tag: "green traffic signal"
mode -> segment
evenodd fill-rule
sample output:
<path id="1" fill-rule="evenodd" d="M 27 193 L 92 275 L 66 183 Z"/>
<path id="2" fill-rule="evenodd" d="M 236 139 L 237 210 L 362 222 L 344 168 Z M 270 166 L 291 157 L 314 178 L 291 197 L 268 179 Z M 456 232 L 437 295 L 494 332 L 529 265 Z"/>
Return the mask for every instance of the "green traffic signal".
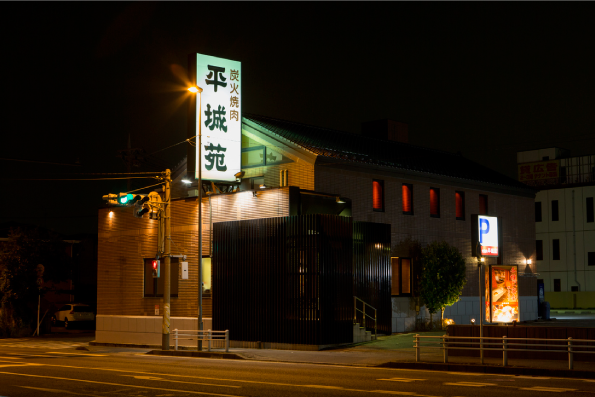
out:
<path id="1" fill-rule="evenodd" d="M 118 199 L 118 203 L 124 205 L 128 204 L 129 202 L 133 200 L 134 195 L 129 193 L 130 194 L 125 194 L 121 193 Z"/>

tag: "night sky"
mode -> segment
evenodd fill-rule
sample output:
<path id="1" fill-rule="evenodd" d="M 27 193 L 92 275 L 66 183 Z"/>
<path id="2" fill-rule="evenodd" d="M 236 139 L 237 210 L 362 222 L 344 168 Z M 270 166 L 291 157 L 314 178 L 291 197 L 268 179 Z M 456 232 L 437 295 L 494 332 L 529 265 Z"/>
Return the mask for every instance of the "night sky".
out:
<path id="1" fill-rule="evenodd" d="M 362 122 L 386 118 L 409 123 L 409 143 L 455 152 L 515 178 L 517 151 L 556 146 L 571 150 L 572 155 L 595 154 L 595 26 L 592 22 L 595 8 L 591 3 L 279 3 L 146 3 L 2 2 L 0 8 L 2 118 L 0 224 L 12 221 L 35 224 L 66 234 L 97 232 L 97 208 L 102 204 L 101 195 L 126 190 L 126 181 L 56 181 L 27 179 L 88 178 L 84 173 L 126 172 L 126 167 L 116 152 L 126 148 L 129 134 L 133 145 L 155 154 L 134 171 L 160 171 L 176 165 L 186 154 L 185 144 L 154 153 L 186 139 L 186 55 L 197 52 L 243 62 L 243 111 L 359 134 Z M 135 181 L 134 188 L 156 183 L 149 179 Z"/>

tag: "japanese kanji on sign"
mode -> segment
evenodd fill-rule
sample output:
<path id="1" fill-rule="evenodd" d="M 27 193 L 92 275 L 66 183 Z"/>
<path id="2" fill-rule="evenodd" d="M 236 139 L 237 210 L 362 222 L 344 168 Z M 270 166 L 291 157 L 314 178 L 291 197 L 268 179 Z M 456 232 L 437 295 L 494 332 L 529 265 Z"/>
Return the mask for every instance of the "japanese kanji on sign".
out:
<path id="1" fill-rule="evenodd" d="M 203 89 L 201 101 L 197 101 L 197 114 L 201 116 L 196 118 L 196 135 L 201 122 L 202 140 L 202 147 L 197 149 L 196 153 L 197 159 L 202 155 L 202 179 L 216 181 L 235 181 L 234 175 L 241 171 L 241 71 L 241 62 L 199 54 L 196 54 L 196 77 L 197 85 Z M 198 178 L 198 169 L 195 176 Z"/>
<path id="2" fill-rule="evenodd" d="M 551 160 L 547 161 L 518 164 L 518 173 L 519 181 L 529 184 L 534 181 L 544 180 L 552 180 L 556 181 L 559 177 L 559 160 Z"/>

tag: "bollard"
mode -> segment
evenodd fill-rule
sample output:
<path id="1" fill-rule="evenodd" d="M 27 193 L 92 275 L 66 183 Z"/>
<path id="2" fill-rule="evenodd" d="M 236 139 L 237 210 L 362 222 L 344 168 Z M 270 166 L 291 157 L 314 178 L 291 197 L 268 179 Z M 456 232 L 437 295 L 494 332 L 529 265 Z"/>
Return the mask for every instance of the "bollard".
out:
<path id="1" fill-rule="evenodd" d="M 573 368 L 573 356 L 572 341 L 572 337 L 568 337 L 568 351 L 569 369 L 572 370 Z"/>
<path id="2" fill-rule="evenodd" d="M 503 366 L 507 366 L 508 365 L 507 344 L 507 336 L 502 336 L 503 350 Z"/>
<path id="3" fill-rule="evenodd" d="M 178 328 L 174 329 L 174 348 L 177 352 L 178 349 Z"/>
<path id="4" fill-rule="evenodd" d="M 207 332 L 207 339 L 208 337 L 207 346 L 207 351 L 210 352 L 211 350 L 211 331 L 210 328 Z"/>
<path id="5" fill-rule="evenodd" d="M 225 351 L 228 352 L 229 348 L 229 330 L 226 330 L 225 333 Z"/>
<path id="6" fill-rule="evenodd" d="M 415 340 L 416 358 L 416 362 L 419 362 L 420 360 L 420 347 L 419 334 L 416 334 L 415 336 Z"/>
<path id="7" fill-rule="evenodd" d="M 444 336 L 442 337 L 443 341 L 443 345 L 444 359 L 444 363 L 448 363 L 448 356 L 447 341 L 446 336 Z"/>

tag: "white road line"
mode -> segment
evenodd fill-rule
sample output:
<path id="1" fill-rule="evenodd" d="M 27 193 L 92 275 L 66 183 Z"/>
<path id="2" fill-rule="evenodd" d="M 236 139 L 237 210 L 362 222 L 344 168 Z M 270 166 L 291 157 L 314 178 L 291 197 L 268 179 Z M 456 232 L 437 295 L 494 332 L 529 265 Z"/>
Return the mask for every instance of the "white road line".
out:
<path id="1" fill-rule="evenodd" d="M 161 381 L 168 382 L 185 384 L 200 385 L 211 386 L 222 387 L 237 388 L 241 388 L 241 386 L 229 385 L 215 384 L 205 383 L 189 382 L 172 380 L 164 378 L 153 376 L 149 376 L 127 375 L 122 375 L 120 376 L 132 377 L 136 379 Z"/>
<path id="2" fill-rule="evenodd" d="M 377 380 L 381 381 L 385 381 L 402 382 L 406 382 L 423 381 L 427 379 L 420 379 L 402 378 L 389 378 L 387 379 L 377 379 Z"/>
<path id="3" fill-rule="evenodd" d="M 154 390 L 163 390 L 163 391 L 195 394 L 204 395 L 209 395 L 225 397 L 240 397 L 236 396 L 222 394 L 203 392 L 183 390 L 167 389 L 154 387 L 115 383 L 99 381 L 95 381 L 80 379 L 48 376 L 27 374 L 6 372 L 0 372 L 2 374 L 17 376 L 35 377 L 38 378 L 51 379 L 71 381 L 97 384 L 115 386 L 133 388 L 147 389 Z"/>
<path id="4" fill-rule="evenodd" d="M 577 389 L 561 388 L 557 388 L 545 387 L 535 386 L 531 388 L 519 388 L 519 390 L 537 391 L 544 392 L 563 392 L 574 391 Z"/>
<path id="5" fill-rule="evenodd" d="M 44 352 L 47 354 L 58 354 L 71 355 L 90 356 L 105 357 L 110 355 L 101 354 L 83 353 L 62 352 L 61 352 Z"/>
<path id="6" fill-rule="evenodd" d="M 444 385 L 459 386 L 478 387 L 492 386 L 496 386 L 496 384 L 490 383 L 485 383 L 465 382 L 458 382 L 456 383 L 444 383 Z"/>

